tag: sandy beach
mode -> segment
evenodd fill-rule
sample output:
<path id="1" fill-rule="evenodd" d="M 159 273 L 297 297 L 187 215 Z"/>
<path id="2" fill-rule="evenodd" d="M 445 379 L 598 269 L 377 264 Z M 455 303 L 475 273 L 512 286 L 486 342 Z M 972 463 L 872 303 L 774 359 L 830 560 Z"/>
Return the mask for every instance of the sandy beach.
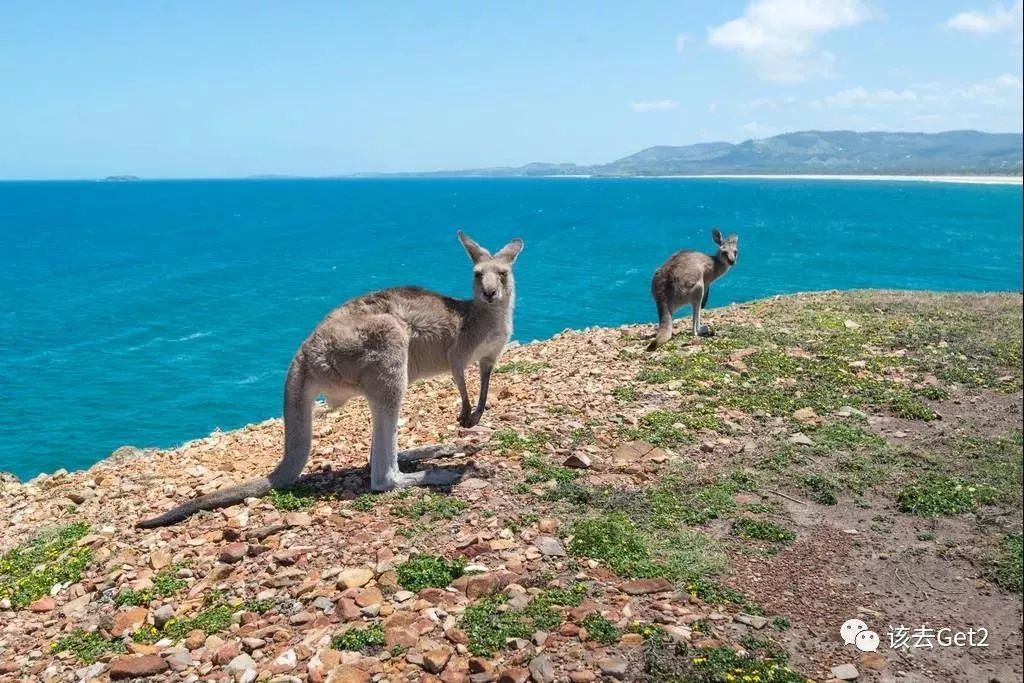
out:
<path id="1" fill-rule="evenodd" d="M 708 174 L 699 175 L 656 176 L 666 178 L 760 179 L 767 180 L 834 180 L 857 181 L 895 181 L 998 185 L 1022 185 L 1022 176 L 940 176 L 896 175 L 840 175 L 800 174 L 784 175 L 752 174 Z"/>

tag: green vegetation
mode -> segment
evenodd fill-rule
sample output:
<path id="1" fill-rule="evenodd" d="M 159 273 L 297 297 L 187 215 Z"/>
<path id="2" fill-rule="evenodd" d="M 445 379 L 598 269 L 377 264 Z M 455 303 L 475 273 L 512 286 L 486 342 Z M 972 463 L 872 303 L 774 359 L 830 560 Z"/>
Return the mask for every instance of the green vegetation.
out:
<path id="1" fill-rule="evenodd" d="M 177 577 L 177 572 L 186 565 L 175 564 L 160 571 L 152 577 L 152 587 L 146 589 L 136 590 L 129 588 L 124 589 L 115 597 L 114 601 L 117 606 L 131 605 L 140 606 L 146 606 L 155 599 L 170 597 L 189 584 L 186 579 Z"/>
<path id="2" fill-rule="evenodd" d="M 692 440 L 686 428 L 685 417 L 682 413 L 662 410 L 658 410 L 646 414 L 641 417 L 637 427 L 624 429 L 623 433 L 626 438 L 634 440 L 644 440 L 655 446 L 674 448 L 691 442 Z"/>
<path id="3" fill-rule="evenodd" d="M 89 548 L 77 544 L 88 533 L 89 525 L 84 522 L 77 522 L 59 529 L 41 533 L 34 539 L 12 549 L 0 556 L 0 598 L 9 598 L 14 606 L 23 607 L 48 594 L 53 586 L 59 583 L 73 583 L 80 580 L 82 572 L 92 560 L 92 554 Z"/>
<path id="4" fill-rule="evenodd" d="M 88 631 L 79 628 L 66 635 L 54 643 L 51 648 L 53 653 L 70 652 L 81 662 L 85 664 L 92 664 L 105 655 L 111 653 L 123 653 L 127 650 L 122 640 L 108 638 L 97 631 Z"/>
<path id="5" fill-rule="evenodd" d="M 742 655 L 727 647 L 700 649 L 661 637 L 649 639 L 646 644 L 644 655 L 644 668 L 648 678 L 664 683 L 804 683 L 809 679 L 795 672 L 787 665 L 784 653 L 776 648 L 764 653 L 753 651 Z"/>
<path id="6" fill-rule="evenodd" d="M 351 505 L 352 509 L 363 512 L 369 512 L 375 506 L 376 498 L 371 494 L 361 494 L 354 499 Z"/>
<path id="7" fill-rule="evenodd" d="M 534 361 L 513 361 L 498 365 L 491 371 L 495 374 L 534 374 L 545 368 L 549 367 L 547 363 Z"/>
<path id="8" fill-rule="evenodd" d="M 527 473 L 525 480 L 527 484 L 535 484 L 552 480 L 559 483 L 569 482 L 579 477 L 579 472 L 573 469 L 555 465 L 546 458 L 535 454 L 529 453 L 524 455 L 521 462 Z"/>
<path id="9" fill-rule="evenodd" d="M 228 598 L 224 592 L 217 590 L 207 594 L 204 599 L 204 609 L 190 616 L 171 618 L 160 630 L 151 625 L 145 625 L 135 632 L 131 638 L 136 642 L 151 644 L 163 638 L 179 641 L 183 639 L 192 631 L 199 630 L 209 635 L 227 630 L 233 622 L 233 614 L 239 610 L 228 604 Z"/>
<path id="10" fill-rule="evenodd" d="M 594 613 L 587 616 L 580 622 L 580 626 L 586 629 L 587 633 L 589 639 L 603 644 L 609 644 L 617 641 L 620 635 L 619 630 L 607 619 L 599 614 Z"/>
<path id="11" fill-rule="evenodd" d="M 788 618 L 779 616 L 781 617 L 774 617 L 771 623 L 773 628 L 780 631 L 784 630 L 788 630 L 791 626 L 790 620 Z"/>
<path id="12" fill-rule="evenodd" d="M 612 397 L 618 401 L 623 403 L 635 401 L 638 393 L 636 387 L 632 385 L 620 385 L 612 389 L 611 392 Z"/>
<path id="13" fill-rule="evenodd" d="M 385 645 L 385 635 L 383 623 L 376 622 L 364 628 L 359 627 L 351 628 L 333 637 L 331 641 L 331 647 L 338 650 L 359 652 L 363 654 L 372 656 L 382 651 Z"/>
<path id="14" fill-rule="evenodd" d="M 585 586 L 578 584 L 568 589 L 550 589 L 535 596 L 524 609 L 512 609 L 507 604 L 507 596 L 500 594 L 483 599 L 469 606 L 464 612 L 460 625 L 469 638 L 469 652 L 476 656 L 491 656 L 504 647 L 507 640 L 513 638 L 530 638 L 537 630 L 552 630 L 562 622 L 562 615 L 555 610 L 556 606 L 573 606 L 579 604 L 585 592 Z"/>
<path id="15" fill-rule="evenodd" d="M 273 489 L 268 493 L 267 498 L 276 509 L 284 511 L 297 511 L 309 508 L 320 498 L 334 498 L 333 494 L 325 494 L 317 491 L 312 487 L 304 485 L 298 485 L 287 489 Z"/>
<path id="16" fill-rule="evenodd" d="M 982 505 L 993 503 L 995 499 L 994 491 L 991 486 L 963 480 L 959 478 L 936 474 L 929 474 L 904 487 L 897 496 L 897 505 L 899 510 L 922 516 L 950 515 L 973 511 Z"/>
<path id="17" fill-rule="evenodd" d="M 397 515 L 417 519 L 426 518 L 432 521 L 436 521 L 444 519 L 450 520 L 456 517 L 469 507 L 468 503 L 452 496 L 428 494 L 428 493 L 407 504 L 397 505 L 392 509 Z"/>
<path id="18" fill-rule="evenodd" d="M 1008 591 L 1020 594 L 1024 591 L 1024 578 L 1021 577 L 1024 570 L 1024 538 L 1021 533 L 1007 534 L 1001 544 L 999 553 L 992 564 L 991 575 L 994 581 Z"/>
<path id="19" fill-rule="evenodd" d="M 733 520 L 732 527 L 733 533 L 742 538 L 768 541 L 774 543 L 784 544 L 792 542 L 796 537 L 795 533 L 770 521 L 747 517 Z"/>
<path id="20" fill-rule="evenodd" d="M 528 452 L 538 453 L 547 439 L 545 434 L 522 435 L 512 429 L 506 429 L 494 433 L 491 440 L 493 446 L 500 454 L 520 454 Z"/>
<path id="21" fill-rule="evenodd" d="M 445 587 L 463 574 L 466 561 L 460 558 L 450 561 L 438 556 L 422 554 L 412 557 L 406 562 L 397 566 L 396 571 L 398 583 L 404 589 L 416 592 L 428 587 Z"/>

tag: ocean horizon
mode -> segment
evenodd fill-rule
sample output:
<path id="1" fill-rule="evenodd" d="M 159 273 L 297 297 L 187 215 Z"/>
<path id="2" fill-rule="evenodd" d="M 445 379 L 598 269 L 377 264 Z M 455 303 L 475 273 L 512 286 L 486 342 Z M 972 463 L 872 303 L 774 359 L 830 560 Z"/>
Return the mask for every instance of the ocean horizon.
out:
<path id="1" fill-rule="evenodd" d="M 516 267 L 518 294 L 514 339 L 526 343 L 572 328 L 655 322 L 648 284 L 654 269 L 679 248 L 712 251 L 711 227 L 740 234 L 738 265 L 711 288 L 709 307 L 803 291 L 874 288 L 952 291 L 1021 291 L 1022 186 L 909 181 L 734 178 L 371 178 L 293 179 L 0 182 L 0 236 L 6 246 L 0 260 L 0 469 L 25 478 L 60 468 L 84 469 L 122 445 L 164 447 L 279 415 L 284 371 L 297 346 L 328 311 L 356 294 L 412 283 L 458 298 L 471 295 L 471 266 L 454 233 L 460 228 L 492 251 L 518 236 L 526 242 Z"/>

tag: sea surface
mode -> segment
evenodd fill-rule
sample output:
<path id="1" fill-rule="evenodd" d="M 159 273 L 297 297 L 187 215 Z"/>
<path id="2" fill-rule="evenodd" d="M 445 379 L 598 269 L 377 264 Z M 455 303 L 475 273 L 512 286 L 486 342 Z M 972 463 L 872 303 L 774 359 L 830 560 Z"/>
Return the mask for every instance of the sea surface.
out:
<path id="1" fill-rule="evenodd" d="M 515 236 L 526 241 L 517 266 L 516 340 L 544 339 L 564 329 L 655 320 L 648 284 L 655 268 L 675 250 L 686 247 L 712 251 L 711 226 L 740 234 L 739 264 L 711 289 L 711 308 L 785 292 L 866 287 L 977 291 L 1022 289 L 1022 187 L 938 183 L 739 179 L 429 179 L 86 182 L 0 182 L 0 468 L 26 479 L 40 472 L 87 467 L 121 445 L 167 446 L 280 414 L 283 375 L 294 350 L 326 312 L 353 295 L 394 285 L 417 284 L 454 296 L 470 296 L 472 268 L 454 233 L 459 227 L 493 251 Z"/>

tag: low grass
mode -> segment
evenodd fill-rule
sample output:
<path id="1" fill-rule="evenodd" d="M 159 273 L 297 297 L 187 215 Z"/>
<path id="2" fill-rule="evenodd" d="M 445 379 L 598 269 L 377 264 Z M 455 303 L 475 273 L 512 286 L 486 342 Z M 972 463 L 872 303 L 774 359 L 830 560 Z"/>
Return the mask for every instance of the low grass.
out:
<path id="1" fill-rule="evenodd" d="M 450 561 L 435 555 L 422 554 L 414 556 L 396 567 L 396 572 L 398 583 L 402 588 L 415 592 L 431 587 L 445 587 L 464 573 L 465 561 L 460 558 Z"/>
<path id="2" fill-rule="evenodd" d="M 334 493 L 319 492 L 312 487 L 304 485 L 297 485 L 286 489 L 273 489 L 267 494 L 267 498 L 276 509 L 283 511 L 296 511 L 308 509 L 319 499 L 334 499 Z"/>
<path id="3" fill-rule="evenodd" d="M 466 608 L 459 625 L 467 633 L 469 652 L 475 656 L 490 657 L 503 648 L 509 639 L 518 638 L 528 639 L 538 630 L 551 631 L 561 624 L 563 617 L 555 608 L 559 606 L 568 607 L 578 605 L 586 591 L 585 586 L 579 584 L 567 589 L 549 589 L 535 596 L 525 608 L 515 610 L 509 606 L 507 596 L 500 594 L 480 600 Z"/>
<path id="4" fill-rule="evenodd" d="M 354 627 L 334 636 L 331 641 L 331 647 L 337 650 L 359 652 L 368 656 L 376 655 L 383 650 L 386 644 L 384 626 L 382 622 L 376 622 L 366 627 Z"/>
<path id="5" fill-rule="evenodd" d="M 176 575 L 185 565 L 181 564 L 175 564 L 160 571 L 152 577 L 152 587 L 138 590 L 127 588 L 118 593 L 114 600 L 117 606 L 131 605 L 138 606 L 146 606 L 154 600 L 170 597 L 188 585 L 187 580 Z"/>
<path id="6" fill-rule="evenodd" d="M 531 453 L 539 453 L 547 439 L 546 435 L 542 433 L 523 435 L 512 429 L 505 429 L 494 433 L 490 443 L 496 451 L 504 455 Z"/>
<path id="7" fill-rule="evenodd" d="M 627 403 L 635 401 L 638 395 L 638 391 L 634 385 L 620 385 L 611 390 L 611 396 L 617 401 L 623 403 Z"/>
<path id="8" fill-rule="evenodd" d="M 580 626 L 586 629 L 588 639 L 603 644 L 610 644 L 615 642 L 619 639 L 620 635 L 619 629 L 614 626 L 615 625 L 606 618 L 596 613 L 587 616 L 580 621 Z"/>
<path id="9" fill-rule="evenodd" d="M 352 509 L 362 512 L 368 512 L 372 510 L 376 503 L 376 497 L 371 494 L 361 494 L 352 501 L 351 505 Z"/>
<path id="10" fill-rule="evenodd" d="M 92 554 L 89 548 L 77 544 L 88 533 L 89 525 L 84 522 L 77 522 L 61 528 L 42 532 L 33 539 L 4 553 L 0 558 L 0 598 L 8 598 L 15 607 L 23 607 L 48 594 L 54 585 L 75 583 L 81 579 L 82 573 L 92 560 Z"/>
<path id="11" fill-rule="evenodd" d="M 89 631 L 80 628 L 74 630 L 53 643 L 50 650 L 55 654 L 69 651 L 76 659 L 84 664 L 93 664 L 102 657 L 109 654 L 117 654 L 126 652 L 126 648 L 122 639 L 111 639 L 96 631 Z"/>
<path id="12" fill-rule="evenodd" d="M 393 512 L 398 515 L 414 519 L 427 519 L 432 521 L 447 520 L 453 519 L 463 512 L 469 507 L 468 503 L 452 496 L 428 494 L 415 498 L 412 502 L 398 504 L 393 508 Z"/>
<path id="13" fill-rule="evenodd" d="M 906 485 L 899 493 L 897 499 L 897 507 L 901 511 L 921 516 L 936 516 L 957 514 L 974 511 L 983 505 L 995 503 L 997 499 L 996 490 L 990 486 L 956 477 L 937 474 L 929 474 Z"/>
<path id="14" fill-rule="evenodd" d="M 640 418 L 637 426 L 623 429 L 623 437 L 632 440 L 642 440 L 659 447 L 675 448 L 692 442 L 692 438 L 686 427 L 686 418 L 682 413 L 664 410 L 657 410 L 646 414 Z"/>
<path id="15" fill-rule="evenodd" d="M 191 631 L 199 630 L 209 635 L 224 631 L 230 628 L 233 622 L 233 614 L 240 610 L 228 604 L 226 595 L 221 591 L 212 591 L 204 597 L 204 608 L 198 612 L 189 616 L 175 617 L 166 622 L 160 630 L 151 625 L 145 625 L 132 634 L 133 641 L 147 644 L 151 644 L 165 638 L 175 641 L 183 640 Z"/>
<path id="16" fill-rule="evenodd" d="M 732 533 L 744 539 L 760 540 L 778 544 L 787 544 L 795 540 L 796 534 L 792 531 L 770 521 L 748 517 L 744 517 L 733 521 L 732 526 Z"/>
<path id="17" fill-rule="evenodd" d="M 1019 594 L 1024 593 L 1024 578 L 1021 577 L 1024 570 L 1024 538 L 1021 533 L 1007 534 L 1003 539 L 998 553 L 992 562 L 990 570 L 990 575 L 995 582 L 1008 591 Z"/>
<path id="18" fill-rule="evenodd" d="M 497 365 L 493 370 L 493 374 L 534 374 L 550 366 L 547 363 L 535 361 L 513 361 Z"/>
<path id="19" fill-rule="evenodd" d="M 766 653 L 748 649 L 746 654 L 741 654 L 728 647 L 697 648 L 663 637 L 655 637 L 647 640 L 644 649 L 644 670 L 649 680 L 667 683 L 805 683 L 810 679 L 790 669 L 783 652 L 776 648 Z"/>
<path id="20" fill-rule="evenodd" d="M 554 481 L 558 483 L 574 481 L 580 475 L 577 470 L 556 465 L 544 456 L 529 453 L 523 456 L 521 463 L 527 472 L 525 482 L 529 484 L 535 484 L 543 482 Z"/>

